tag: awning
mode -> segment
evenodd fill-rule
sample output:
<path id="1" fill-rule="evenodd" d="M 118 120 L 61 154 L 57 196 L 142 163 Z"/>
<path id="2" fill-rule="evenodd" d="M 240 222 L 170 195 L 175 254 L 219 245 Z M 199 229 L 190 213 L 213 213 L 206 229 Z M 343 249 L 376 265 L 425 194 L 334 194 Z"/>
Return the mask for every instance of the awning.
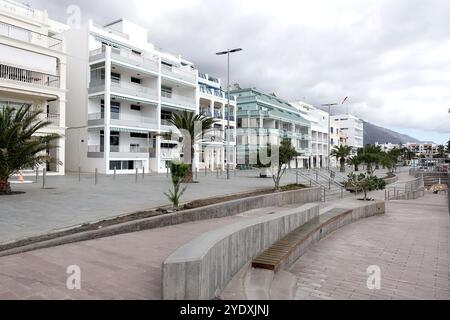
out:
<path id="1" fill-rule="evenodd" d="M 117 131 L 122 132 L 135 133 L 150 134 L 150 130 L 145 130 L 130 128 L 129 128 L 111 127 L 111 131 Z"/>

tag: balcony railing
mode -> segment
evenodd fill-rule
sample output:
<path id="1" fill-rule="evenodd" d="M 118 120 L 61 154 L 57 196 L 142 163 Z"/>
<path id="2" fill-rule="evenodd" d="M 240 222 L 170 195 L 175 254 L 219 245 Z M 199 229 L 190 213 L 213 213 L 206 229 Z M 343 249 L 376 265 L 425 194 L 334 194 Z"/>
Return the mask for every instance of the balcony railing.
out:
<path id="1" fill-rule="evenodd" d="M 196 77 L 195 72 L 191 70 L 186 70 L 181 68 L 175 67 L 171 67 L 163 65 L 162 68 L 162 73 L 165 75 L 182 80 L 187 82 L 194 83 L 195 83 Z"/>
<path id="2" fill-rule="evenodd" d="M 156 60 L 145 57 L 144 56 L 135 54 L 130 51 L 126 50 L 113 50 L 111 55 L 112 59 L 126 63 L 156 72 L 158 72 L 158 63 Z"/>
<path id="3" fill-rule="evenodd" d="M 113 34 L 126 39 L 129 40 L 129 35 L 126 34 L 118 30 L 114 29 L 110 27 L 107 27 L 94 23 L 94 26 L 102 30 L 111 34 Z"/>
<path id="4" fill-rule="evenodd" d="M 0 21 L 0 35 L 24 42 L 38 45 L 44 47 L 56 50 L 62 50 L 62 40 L 45 35 L 12 25 Z"/>
<path id="5" fill-rule="evenodd" d="M 111 123 L 114 123 L 118 125 L 143 127 L 156 129 L 157 125 L 157 120 L 156 118 L 140 116 L 130 116 L 125 114 L 119 113 L 111 113 Z M 88 115 L 88 121 L 92 122 L 96 122 L 99 120 L 103 120 L 105 115 L 102 111 L 101 113 L 92 113 Z"/>
<path id="6" fill-rule="evenodd" d="M 147 153 L 149 152 L 149 148 L 147 147 L 127 146 L 110 146 L 110 152 L 113 153 Z"/>
<path id="7" fill-rule="evenodd" d="M 134 84 L 121 81 L 122 82 L 112 82 L 111 85 L 111 90 L 114 92 L 132 96 L 139 97 L 152 100 L 158 100 L 156 89 L 153 90 L 149 88 L 144 87 L 140 85 L 134 85 Z"/>
<path id="8" fill-rule="evenodd" d="M 58 88 L 60 85 L 60 77 L 43 73 L 32 71 L 6 65 L 0 64 L 0 78 L 3 79 L 36 85 L 50 87 Z"/>
<path id="9" fill-rule="evenodd" d="M 0 0 L 0 10 L 7 11 L 14 14 L 22 16 L 28 18 L 38 19 L 42 20 L 44 16 L 42 11 L 36 10 L 30 7 L 13 1 L 5 0 Z"/>
<path id="10" fill-rule="evenodd" d="M 178 105 L 182 107 L 195 108 L 196 106 L 195 100 L 194 98 L 190 98 L 172 93 L 173 94 L 168 94 L 162 95 L 161 100 L 164 102 L 176 105 Z"/>

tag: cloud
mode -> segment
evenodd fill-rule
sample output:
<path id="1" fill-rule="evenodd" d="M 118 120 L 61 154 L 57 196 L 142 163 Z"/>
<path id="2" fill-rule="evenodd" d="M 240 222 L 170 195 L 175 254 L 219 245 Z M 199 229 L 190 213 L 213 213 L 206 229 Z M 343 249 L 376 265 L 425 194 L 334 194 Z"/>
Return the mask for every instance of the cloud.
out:
<path id="1" fill-rule="evenodd" d="M 450 133 L 450 91 L 448 87 L 450 83 L 450 40 L 448 36 L 450 1 L 444 0 L 366 0 L 319 0 L 315 1 L 251 0 L 242 1 L 158 0 L 109 0 L 106 7 L 104 1 L 67 1 L 33 0 L 30 4 L 48 9 L 51 17 L 65 21 L 65 7 L 73 3 L 80 5 L 85 18 L 91 18 L 103 23 L 123 17 L 147 27 L 150 35 L 150 41 L 161 47 L 182 55 L 196 64 L 199 69 L 226 79 L 226 62 L 224 57 L 217 57 L 214 52 L 233 47 L 243 47 L 243 51 L 232 56 L 232 82 L 239 82 L 242 87 L 255 87 L 290 100 L 305 99 L 314 104 L 342 101 L 343 97 L 350 96 L 348 104 L 340 109 L 349 110 L 366 120 L 389 127 L 431 130 L 443 133 Z"/>

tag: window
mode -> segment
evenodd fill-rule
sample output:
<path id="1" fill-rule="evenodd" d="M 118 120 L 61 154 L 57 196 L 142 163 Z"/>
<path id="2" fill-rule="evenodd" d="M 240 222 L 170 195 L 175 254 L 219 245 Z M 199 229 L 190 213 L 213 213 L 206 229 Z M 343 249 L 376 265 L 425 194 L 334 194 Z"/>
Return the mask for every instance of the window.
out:
<path id="1" fill-rule="evenodd" d="M 165 110 L 161 110 L 161 119 L 164 120 L 169 120 L 171 118 L 172 114 L 172 112 Z"/>
<path id="2" fill-rule="evenodd" d="M 143 138 L 147 139 L 148 135 L 149 134 L 143 133 L 139 133 L 131 132 L 130 135 L 131 138 Z"/>
<path id="3" fill-rule="evenodd" d="M 141 106 L 139 105 L 133 105 L 133 104 L 130 106 L 131 110 L 137 111 L 141 111 Z"/>
<path id="4" fill-rule="evenodd" d="M 171 98 L 172 98 L 172 88 L 170 87 L 165 86 L 161 86 L 161 93 L 162 97 Z"/>
<path id="5" fill-rule="evenodd" d="M 115 170 L 113 169 L 120 170 L 121 170 L 121 161 L 110 161 L 110 170 Z"/>
<path id="6" fill-rule="evenodd" d="M 111 72 L 111 81 L 117 83 L 119 83 L 121 79 L 121 75 L 118 73 Z"/>
<path id="7" fill-rule="evenodd" d="M 131 77 L 131 82 L 137 84 L 141 84 L 141 79 L 133 77 Z"/>
<path id="8" fill-rule="evenodd" d="M 173 149 L 179 146 L 177 144 L 165 143 L 161 143 L 161 148 L 164 149 Z"/>
<path id="9" fill-rule="evenodd" d="M 141 55 L 142 53 L 138 51 L 134 50 L 131 50 L 132 53 L 136 55 Z"/>

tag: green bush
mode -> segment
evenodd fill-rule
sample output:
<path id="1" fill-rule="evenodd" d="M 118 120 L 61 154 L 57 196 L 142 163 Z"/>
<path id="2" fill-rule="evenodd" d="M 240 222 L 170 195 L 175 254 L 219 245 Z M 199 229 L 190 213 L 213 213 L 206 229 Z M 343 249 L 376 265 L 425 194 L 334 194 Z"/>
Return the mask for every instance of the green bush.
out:
<path id="1" fill-rule="evenodd" d="M 174 207 L 178 209 L 181 196 L 183 195 L 187 187 L 182 188 L 181 185 L 188 174 L 191 167 L 187 164 L 175 161 L 170 162 L 171 178 L 173 190 L 169 190 L 169 193 L 164 193 L 168 198 Z"/>
<path id="2" fill-rule="evenodd" d="M 367 193 L 371 191 L 380 190 L 385 190 L 386 183 L 383 179 L 373 175 L 361 173 L 360 175 L 352 174 L 349 175 L 348 186 L 356 189 L 356 191 L 360 191 L 364 192 L 364 200 L 367 200 Z"/>

